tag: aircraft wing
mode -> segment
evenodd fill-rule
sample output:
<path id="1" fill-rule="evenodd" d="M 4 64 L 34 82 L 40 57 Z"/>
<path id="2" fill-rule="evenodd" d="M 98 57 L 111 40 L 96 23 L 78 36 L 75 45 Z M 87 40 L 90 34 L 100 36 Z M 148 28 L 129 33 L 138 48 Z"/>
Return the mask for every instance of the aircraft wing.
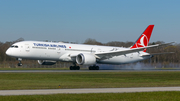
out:
<path id="1" fill-rule="evenodd" d="M 176 52 L 164 52 L 162 53 L 151 53 L 147 55 L 141 55 L 144 56 L 152 56 L 157 55 L 168 54 L 172 54 Z"/>
<path id="2" fill-rule="evenodd" d="M 124 55 L 135 52 L 143 51 L 145 49 L 156 47 L 164 46 L 165 45 L 169 45 L 173 43 L 171 42 L 172 43 L 160 44 L 152 45 L 144 47 L 138 48 L 129 49 L 131 48 L 123 50 L 121 50 L 112 51 L 97 53 L 95 53 L 96 58 L 101 59 L 107 59 L 111 58 L 115 56 Z"/>

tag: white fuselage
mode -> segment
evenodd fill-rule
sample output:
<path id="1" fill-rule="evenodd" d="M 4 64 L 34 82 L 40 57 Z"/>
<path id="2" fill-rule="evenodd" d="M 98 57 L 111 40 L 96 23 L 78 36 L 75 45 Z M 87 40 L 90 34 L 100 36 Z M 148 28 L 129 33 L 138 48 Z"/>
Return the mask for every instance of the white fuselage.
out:
<path id="1" fill-rule="evenodd" d="M 130 49 L 128 48 L 119 47 L 105 46 L 90 45 L 78 44 L 60 43 L 49 42 L 31 41 L 23 41 L 13 44 L 6 52 L 6 54 L 13 57 L 26 59 L 43 60 L 63 61 L 76 62 L 76 59 L 72 57 L 76 56 L 81 53 L 85 53 L 94 54 L 103 52 L 107 52 L 123 50 Z M 102 64 L 122 64 L 135 62 L 150 58 L 152 57 L 148 56 L 149 53 L 144 52 L 140 51 L 141 52 L 135 52 L 127 54 L 115 56 L 112 57 L 107 59 L 97 59 L 96 62 Z M 148 55 L 146 56 L 141 56 L 143 55 Z"/>

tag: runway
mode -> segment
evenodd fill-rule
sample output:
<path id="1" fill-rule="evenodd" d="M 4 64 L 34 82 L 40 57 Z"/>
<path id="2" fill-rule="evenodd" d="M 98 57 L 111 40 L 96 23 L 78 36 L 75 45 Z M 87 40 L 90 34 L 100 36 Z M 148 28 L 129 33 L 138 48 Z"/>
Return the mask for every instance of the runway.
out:
<path id="1" fill-rule="evenodd" d="M 28 73 L 41 72 L 133 72 L 146 71 L 146 72 L 149 71 L 180 71 L 180 69 L 148 69 L 140 70 L 126 69 L 123 69 L 119 70 L 0 70 L 0 73 L 26 73 L 30 72 Z"/>
<path id="2" fill-rule="evenodd" d="M 139 88 L 92 88 L 76 89 L 50 89 L 34 90 L 0 90 L 0 95 L 6 96 L 9 95 L 37 95 L 54 94 L 79 94 L 96 93 L 124 93 L 141 92 L 148 92 L 165 91 L 180 91 L 180 87 L 141 87 Z"/>

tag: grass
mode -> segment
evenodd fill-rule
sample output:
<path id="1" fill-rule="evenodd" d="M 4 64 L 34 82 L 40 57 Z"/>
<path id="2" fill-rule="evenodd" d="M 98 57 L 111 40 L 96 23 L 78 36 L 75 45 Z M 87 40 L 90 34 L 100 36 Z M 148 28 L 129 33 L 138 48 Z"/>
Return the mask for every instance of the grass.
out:
<path id="1" fill-rule="evenodd" d="M 180 71 L 174 71 L 166 72 L 168 71 L 163 71 L 153 72 L 155 71 L 147 72 L 142 71 L 140 72 L 70 72 L 36 73 L 0 73 L 0 88 L 1 90 L 14 89 L 57 89 L 74 88 L 104 88 L 125 87 L 151 87 L 180 86 Z M 180 98 L 180 92 L 172 91 L 174 92 L 152 92 L 130 93 L 112 93 L 90 94 L 62 94 L 42 95 L 30 95 L 8 96 L 0 96 L 0 101 L 178 101 Z M 62 86 L 59 88 L 59 84 L 60 85 Z"/>
<path id="2" fill-rule="evenodd" d="M 0 73 L 0 90 L 24 89 L 59 89 L 59 85 L 61 86 L 60 89 L 73 88 L 105 88 L 134 87 L 157 87 L 176 86 L 180 86 L 180 73 L 179 71 L 165 72 L 166 71 L 160 72 L 146 72 L 143 71 L 139 72 L 68 72 L 38 73 Z"/>
<path id="3" fill-rule="evenodd" d="M 179 101 L 180 97 L 180 92 L 173 91 L 175 92 L 150 92 L 132 93 L 110 93 L 92 94 L 62 94 L 44 95 L 29 95 L 11 96 L 0 96 L 0 101 Z"/>

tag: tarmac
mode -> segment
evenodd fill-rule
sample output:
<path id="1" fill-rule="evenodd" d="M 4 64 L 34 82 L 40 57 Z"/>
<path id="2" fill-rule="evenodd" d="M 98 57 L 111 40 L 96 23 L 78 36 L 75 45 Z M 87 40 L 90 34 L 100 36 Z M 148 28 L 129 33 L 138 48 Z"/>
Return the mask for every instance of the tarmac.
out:
<path id="1" fill-rule="evenodd" d="M 144 71 L 148 72 L 148 71 L 152 72 L 152 71 L 156 72 L 161 71 L 180 71 L 180 69 L 143 69 L 145 70 L 141 69 L 139 70 L 127 69 L 123 69 L 119 70 L 0 70 L 0 73 L 27 73 L 42 72 L 135 72 Z"/>
<path id="2" fill-rule="evenodd" d="M 13 95 L 38 95 L 55 94 L 79 94 L 96 93 L 127 93 L 144 92 L 149 92 L 166 91 L 180 91 L 180 87 L 140 87 L 138 88 L 91 88 L 75 89 L 49 89 L 33 90 L 0 90 L 0 95 L 4 96 Z"/>

